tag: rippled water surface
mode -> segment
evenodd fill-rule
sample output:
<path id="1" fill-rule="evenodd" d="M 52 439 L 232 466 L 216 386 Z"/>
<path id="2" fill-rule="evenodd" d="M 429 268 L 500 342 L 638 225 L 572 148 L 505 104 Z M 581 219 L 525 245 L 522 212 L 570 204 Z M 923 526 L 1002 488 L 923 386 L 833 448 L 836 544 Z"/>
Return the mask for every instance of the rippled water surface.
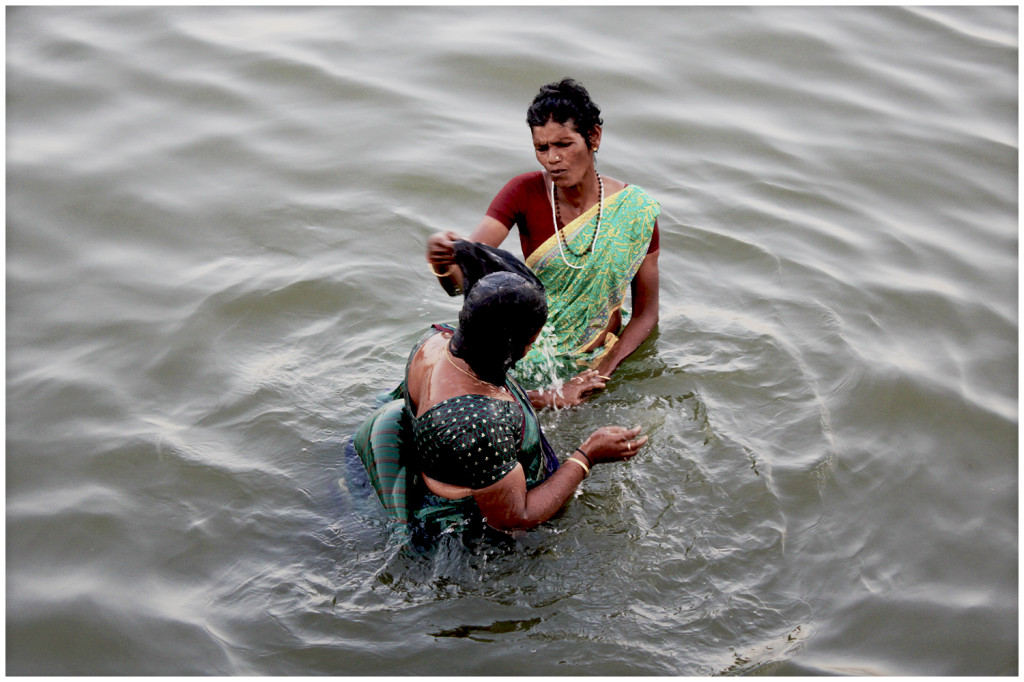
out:
<path id="1" fill-rule="evenodd" d="M 630 674 L 1016 674 L 1018 667 L 1018 10 L 1012 6 L 981 8 L 524 7 L 156 8 L 7 8 L 6 406 L 6 664 L 10 674 Z M 620 369 L 606 391 L 582 409 L 541 415 L 549 439 L 564 453 L 602 423 L 643 424 L 652 443 L 630 464 L 600 466 L 559 516 L 509 547 L 444 544 L 435 555 L 410 555 L 389 538 L 378 509 L 341 492 L 343 441 L 398 378 L 411 343 L 430 322 L 454 320 L 458 302 L 443 295 L 423 262 L 424 240 L 435 229 L 470 231 L 507 178 L 536 167 L 524 118 L 538 85 L 566 75 L 581 79 L 604 111 L 601 172 L 646 187 L 662 203 L 661 320 L 657 333 Z"/>

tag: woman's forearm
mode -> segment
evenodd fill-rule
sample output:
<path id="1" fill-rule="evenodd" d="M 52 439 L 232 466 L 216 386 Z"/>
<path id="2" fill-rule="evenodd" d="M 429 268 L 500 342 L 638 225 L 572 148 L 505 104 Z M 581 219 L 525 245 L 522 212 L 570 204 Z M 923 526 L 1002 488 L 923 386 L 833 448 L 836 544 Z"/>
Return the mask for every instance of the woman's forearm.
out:
<path id="1" fill-rule="evenodd" d="M 526 496 L 526 503 L 523 518 L 525 525 L 521 528 L 531 528 L 548 520 L 560 510 L 572 496 L 586 475 L 586 470 L 581 466 L 571 463 L 578 460 L 570 456 L 548 480 L 529 491 Z"/>
<path id="2" fill-rule="evenodd" d="M 473 495 L 487 523 L 498 530 L 515 530 L 532 528 L 554 516 L 566 503 L 596 463 L 626 460 L 634 456 L 648 440 L 648 436 L 641 434 L 641 427 L 604 426 L 592 433 L 577 450 L 572 453 L 548 479 L 531 490 L 527 490 L 524 470 L 521 464 L 517 464 L 513 470 L 500 481 L 486 488 L 473 491 Z"/>
<path id="3" fill-rule="evenodd" d="M 599 373 L 609 377 L 622 361 L 636 350 L 648 337 L 659 321 L 659 270 L 658 263 L 659 251 L 654 251 L 645 258 L 631 284 L 634 310 L 633 315 L 607 356 L 597 367 Z"/>
<path id="4" fill-rule="evenodd" d="M 643 315 L 634 317 L 630 319 L 618 340 L 606 356 L 596 368 L 599 373 L 606 376 L 610 376 L 624 360 L 636 350 L 649 336 L 658 323 L 658 314 L 656 309 Z"/>
<path id="5" fill-rule="evenodd" d="M 500 482 L 488 488 L 472 493 L 487 523 L 498 530 L 523 530 L 532 528 L 548 520 L 560 510 L 576 490 L 586 473 L 584 467 L 567 461 L 545 481 L 531 490 L 526 490 L 525 477 L 520 466 Z"/>

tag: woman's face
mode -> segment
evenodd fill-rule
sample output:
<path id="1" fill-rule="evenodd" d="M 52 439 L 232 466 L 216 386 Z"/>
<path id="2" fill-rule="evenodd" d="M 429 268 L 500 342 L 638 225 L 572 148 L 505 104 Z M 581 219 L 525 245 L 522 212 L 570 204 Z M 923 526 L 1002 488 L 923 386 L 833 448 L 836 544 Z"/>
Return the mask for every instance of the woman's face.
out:
<path id="1" fill-rule="evenodd" d="M 557 187 L 571 187 L 580 184 L 587 173 L 593 166 L 593 154 L 582 135 L 577 132 L 570 121 L 568 125 L 549 120 L 543 127 L 532 127 L 532 137 L 537 159 L 548 173 Z M 600 135 L 599 126 L 594 134 L 599 142 Z"/>

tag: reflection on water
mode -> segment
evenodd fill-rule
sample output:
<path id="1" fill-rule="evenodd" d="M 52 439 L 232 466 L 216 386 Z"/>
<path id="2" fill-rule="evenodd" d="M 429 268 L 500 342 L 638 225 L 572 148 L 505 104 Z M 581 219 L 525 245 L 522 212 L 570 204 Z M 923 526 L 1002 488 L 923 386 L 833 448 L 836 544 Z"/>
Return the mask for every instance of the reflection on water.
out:
<path id="1" fill-rule="evenodd" d="M 9 672 L 16 674 L 465 674 L 469 675 L 1010 674 L 1017 671 L 1017 8 L 986 8 L 461 8 L 242 8 L 20 7 L 7 12 L 7 611 Z M 447 536 L 430 552 L 410 552 L 392 536 L 374 499 L 350 484 L 341 447 L 381 394 L 398 382 L 409 349 L 427 324 L 455 320 L 459 302 L 444 295 L 422 261 L 425 238 L 436 229 L 470 230 L 506 179 L 536 166 L 522 116 L 538 85 L 568 74 L 583 80 L 603 109 L 602 173 L 644 186 L 661 204 L 661 320 L 658 330 L 586 407 L 542 414 L 546 435 L 563 453 L 601 424 L 640 424 L 652 442 L 630 463 L 601 466 L 553 521 L 507 543 L 465 543 Z"/>

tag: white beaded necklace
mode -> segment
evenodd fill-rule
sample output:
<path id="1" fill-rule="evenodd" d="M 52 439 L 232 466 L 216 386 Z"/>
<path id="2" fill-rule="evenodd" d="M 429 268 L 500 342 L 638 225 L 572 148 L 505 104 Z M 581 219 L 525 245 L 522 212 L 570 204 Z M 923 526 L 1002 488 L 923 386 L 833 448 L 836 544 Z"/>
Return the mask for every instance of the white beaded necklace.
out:
<path id="1" fill-rule="evenodd" d="M 558 226 L 558 218 L 556 192 L 556 187 L 552 179 L 551 191 L 552 207 L 552 217 L 555 231 L 558 238 L 559 250 L 561 258 L 568 267 L 575 269 L 583 269 L 584 265 L 574 265 L 568 262 L 564 254 L 563 245 L 564 237 Z M 591 249 L 595 246 L 600 231 L 604 196 L 603 182 L 600 174 L 595 171 L 599 185 L 599 199 L 597 213 L 597 223 L 594 236 L 590 245 L 580 254 L 572 254 L 578 257 L 581 257 L 589 253 Z"/>

